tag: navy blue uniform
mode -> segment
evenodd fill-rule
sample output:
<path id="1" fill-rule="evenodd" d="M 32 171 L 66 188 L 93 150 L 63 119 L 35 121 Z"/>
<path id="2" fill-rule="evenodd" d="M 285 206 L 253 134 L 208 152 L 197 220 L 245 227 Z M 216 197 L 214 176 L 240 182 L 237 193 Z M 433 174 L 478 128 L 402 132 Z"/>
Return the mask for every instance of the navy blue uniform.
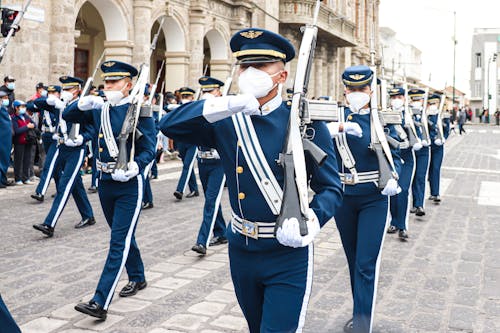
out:
<path id="1" fill-rule="evenodd" d="M 375 181 L 370 181 L 352 185 L 344 184 L 344 196 L 342 205 L 335 214 L 336 223 L 339 231 L 349 267 L 351 287 L 353 298 L 353 324 L 354 332 L 371 332 L 373 309 L 375 302 L 381 252 L 385 234 L 386 225 L 388 221 L 388 197 L 382 194 Z M 376 155 L 369 147 L 371 142 L 370 135 L 371 129 L 369 109 L 362 110 L 357 114 L 348 109 L 344 110 L 347 121 L 358 123 L 362 130 L 363 134 L 361 138 L 351 135 L 346 135 L 347 143 L 356 163 L 356 171 L 360 174 L 378 173 L 379 166 Z M 396 170 L 400 174 L 401 162 L 398 149 L 391 149 Z M 341 156 L 337 155 L 339 170 L 349 179 L 349 170 L 343 166 Z M 397 139 L 397 134 L 392 125 L 386 128 L 392 138 Z"/>
<path id="2" fill-rule="evenodd" d="M 0 295 L 0 333 L 21 333 L 21 331 L 16 323 L 12 317 L 8 309 Z"/>
<path id="3" fill-rule="evenodd" d="M 190 192 L 197 192 L 198 188 L 194 171 L 194 163 L 196 159 L 197 153 L 197 146 L 195 145 L 185 143 L 179 140 L 176 144 L 177 145 L 177 149 L 182 160 L 183 164 L 181 175 L 176 190 L 178 192 L 184 193 L 189 185 Z"/>
<path id="4" fill-rule="evenodd" d="M 435 141 L 438 137 L 437 119 L 438 115 L 429 115 L 429 132 L 432 144 L 431 145 L 430 154 L 429 173 L 428 178 L 430 186 L 430 192 L 431 196 L 440 196 L 440 172 L 442 163 L 444 156 L 444 142 L 440 145 L 436 145 Z M 450 129 L 450 122 L 449 118 L 443 118 L 442 121 L 444 138 L 447 139 L 449 135 Z"/>
<path id="5" fill-rule="evenodd" d="M 429 167 L 430 157 L 430 146 L 424 146 L 419 150 L 415 152 L 415 171 L 413 180 L 412 185 L 412 193 L 413 201 L 412 206 L 416 208 L 420 207 L 424 208 L 425 201 L 424 200 L 425 195 L 426 179 Z M 418 136 L 423 140 L 423 136 L 421 126 L 421 115 L 415 114 L 414 119 Z"/>
<path id="6" fill-rule="evenodd" d="M 84 143 L 76 147 L 71 147 L 67 146 L 61 141 L 58 145 L 55 156 L 55 169 L 60 173 L 58 177 L 57 192 L 51 208 L 44 222 L 48 226 L 54 228 L 68 200 L 71 192 L 83 220 L 90 218 L 94 216 L 93 211 L 87 196 L 80 173 L 81 167 L 84 161 L 85 153 L 85 143 L 95 135 L 95 131 L 92 124 L 87 124 L 80 129 L 80 133 L 84 139 Z M 71 130 L 71 127 L 76 125 L 66 121 L 67 133 Z M 78 103 L 78 100 L 73 100 L 68 107 Z M 60 131 L 59 136 L 62 141 L 64 135 Z"/>
<path id="7" fill-rule="evenodd" d="M 69 121 L 92 125 L 99 130 L 98 140 L 99 148 L 97 158 L 101 166 L 99 172 L 99 182 L 98 191 L 101 204 L 106 220 L 111 229 L 110 247 L 104 268 L 97 286 L 93 300 L 107 310 L 109 306 L 122 271 L 125 266 L 130 281 L 137 282 L 145 282 L 144 268 L 138 247 L 134 235 L 142 204 L 144 183 L 143 176 L 146 166 L 154 159 L 155 142 L 156 138 L 154 120 L 150 117 L 139 117 L 137 128 L 143 135 L 136 139 L 134 160 L 139 168 L 139 174 L 127 182 L 120 182 L 113 180 L 111 174 L 105 166 L 116 161 L 111 157 L 103 137 L 101 125 L 101 108 L 82 112 L 78 108 L 76 102 L 66 109 L 63 118 Z M 129 98 L 125 98 L 118 106 L 110 107 L 109 112 L 110 122 L 114 138 L 118 137 L 129 106 Z M 130 135 L 127 145 L 127 151 L 129 157 L 132 144 L 132 135 Z"/>
<path id="8" fill-rule="evenodd" d="M 7 172 L 10 162 L 10 158 L 12 146 L 12 124 L 11 119 L 6 108 L 2 106 L 0 109 L 0 132 L 2 136 L 2 141 L 0 145 L 0 183 L 6 186 L 7 182 Z"/>
<path id="9" fill-rule="evenodd" d="M 249 165 L 260 162 L 245 159 L 231 117 L 210 123 L 203 115 L 204 103 L 211 103 L 214 99 L 186 104 L 166 115 L 160 122 L 161 131 L 167 136 L 191 144 L 213 148 L 218 151 L 227 180 L 230 203 L 233 213 L 233 218 L 227 232 L 231 275 L 238 301 L 248 323 L 250 332 L 289 332 L 302 329 L 311 288 L 313 261 L 313 246 L 294 248 L 284 246 L 274 237 L 272 232 L 261 238 L 255 239 L 242 234 L 241 223 L 252 221 L 273 228 L 278 215 L 273 213 L 252 175 Z M 332 142 L 328 130 L 323 122 L 316 122 L 312 124 L 315 132 L 314 142 L 329 155 L 323 166 L 319 169 L 306 155 L 307 167 L 311 187 L 316 194 L 310 204 L 322 226 L 333 216 L 341 200 L 341 189 Z M 279 185 L 283 188 L 284 176 L 283 168 L 275 162 L 283 148 L 290 112 L 279 96 L 267 104 L 273 104 L 268 115 L 247 117 L 247 121 L 252 122 L 266 160 Z"/>
<path id="10" fill-rule="evenodd" d="M 224 174 L 224 170 L 220 159 L 210 148 L 202 147 L 198 147 L 198 163 L 199 175 L 205 195 L 205 201 L 203 213 L 203 220 L 197 238 L 196 244 L 202 244 L 207 248 L 209 244 L 210 236 L 213 230 L 214 237 L 225 237 L 226 225 L 222 213 L 222 209 L 220 203 L 226 178 Z"/>

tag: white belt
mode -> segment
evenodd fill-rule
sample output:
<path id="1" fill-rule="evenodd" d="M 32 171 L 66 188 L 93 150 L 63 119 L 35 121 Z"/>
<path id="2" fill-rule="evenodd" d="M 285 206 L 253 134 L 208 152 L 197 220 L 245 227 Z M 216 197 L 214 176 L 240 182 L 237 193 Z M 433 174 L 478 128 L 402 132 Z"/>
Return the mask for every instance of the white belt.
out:
<path id="1" fill-rule="evenodd" d="M 99 171 L 106 173 L 113 173 L 114 170 L 116 165 L 116 162 L 107 162 L 107 163 L 96 160 L 96 166 Z"/>
<path id="2" fill-rule="evenodd" d="M 238 216 L 232 211 L 232 219 L 231 221 L 233 228 L 241 234 L 255 239 L 264 238 L 275 238 L 274 232 L 275 228 L 275 222 L 255 222 L 249 221 Z"/>
<path id="3" fill-rule="evenodd" d="M 408 141 L 404 141 L 400 143 L 399 146 L 400 149 L 406 149 L 410 148 L 410 145 Z"/>
<path id="4" fill-rule="evenodd" d="M 349 173 L 339 173 L 340 178 L 342 183 L 350 185 L 353 185 L 361 183 L 367 183 L 374 182 L 378 181 L 379 177 L 379 171 L 371 171 L 367 172 L 358 172 L 355 178 L 353 175 Z"/>
<path id="5" fill-rule="evenodd" d="M 43 126 L 43 132 L 46 133 L 55 133 L 55 129 L 52 128 L 52 129 L 48 126 Z"/>
<path id="6" fill-rule="evenodd" d="M 197 156 L 202 159 L 218 159 L 212 152 L 208 151 L 198 151 Z"/>

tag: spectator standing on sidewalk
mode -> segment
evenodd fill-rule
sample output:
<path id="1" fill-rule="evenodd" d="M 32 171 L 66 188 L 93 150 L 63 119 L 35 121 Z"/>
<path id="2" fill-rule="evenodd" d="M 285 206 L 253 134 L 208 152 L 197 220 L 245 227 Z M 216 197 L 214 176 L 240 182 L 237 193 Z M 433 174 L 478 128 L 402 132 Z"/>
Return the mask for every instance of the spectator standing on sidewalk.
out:
<path id="1" fill-rule="evenodd" d="M 0 188 L 3 188 L 9 185 L 7 178 L 7 172 L 10 162 L 10 156 L 12 145 L 12 125 L 11 118 L 8 112 L 7 108 L 10 102 L 7 95 L 4 91 L 0 91 L 0 99 L 1 103 L 0 108 L 0 131 L 1 135 L 0 144 Z"/>
<path id="2" fill-rule="evenodd" d="M 29 179 L 28 175 L 30 164 L 32 147 L 34 142 L 31 141 L 32 136 L 28 135 L 30 129 L 34 129 L 35 125 L 31 119 L 26 113 L 26 103 L 17 99 L 13 104 L 15 112 L 12 118 L 12 124 L 14 132 L 14 136 L 13 140 L 14 146 L 14 172 L 16 185 L 28 184 L 34 184 Z"/>
<path id="3" fill-rule="evenodd" d="M 0 86 L 0 91 L 4 91 L 8 95 L 9 99 L 9 105 L 7 108 L 9 112 L 10 115 L 14 114 L 14 110 L 13 103 L 15 100 L 15 92 L 14 94 L 15 86 L 15 79 L 11 76 L 9 75 L 4 78 L 4 85 Z"/>

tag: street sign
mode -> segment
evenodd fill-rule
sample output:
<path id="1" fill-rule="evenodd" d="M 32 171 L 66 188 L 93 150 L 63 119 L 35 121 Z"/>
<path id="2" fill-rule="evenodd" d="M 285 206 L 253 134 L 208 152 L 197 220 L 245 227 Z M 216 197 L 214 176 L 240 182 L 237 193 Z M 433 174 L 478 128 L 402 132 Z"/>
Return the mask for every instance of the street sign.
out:
<path id="1" fill-rule="evenodd" d="M 24 16 L 24 19 L 42 23 L 45 21 L 45 10 L 41 8 L 37 8 L 32 6 L 30 6 L 26 12 Z M 3 8 L 7 8 L 18 11 L 22 10 L 22 6 L 20 5 L 8 5 Z"/>

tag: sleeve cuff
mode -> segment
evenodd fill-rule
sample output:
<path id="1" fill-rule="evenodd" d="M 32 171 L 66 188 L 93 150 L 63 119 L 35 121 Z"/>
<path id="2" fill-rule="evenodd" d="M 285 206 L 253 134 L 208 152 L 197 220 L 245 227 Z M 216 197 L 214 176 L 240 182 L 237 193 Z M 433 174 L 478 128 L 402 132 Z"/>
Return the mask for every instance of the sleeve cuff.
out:
<path id="1" fill-rule="evenodd" d="M 223 96 L 225 97 L 212 98 L 205 101 L 203 108 L 203 116 L 209 123 L 213 123 L 218 121 L 230 117 L 234 113 L 228 110 L 229 98 L 228 96 Z"/>

